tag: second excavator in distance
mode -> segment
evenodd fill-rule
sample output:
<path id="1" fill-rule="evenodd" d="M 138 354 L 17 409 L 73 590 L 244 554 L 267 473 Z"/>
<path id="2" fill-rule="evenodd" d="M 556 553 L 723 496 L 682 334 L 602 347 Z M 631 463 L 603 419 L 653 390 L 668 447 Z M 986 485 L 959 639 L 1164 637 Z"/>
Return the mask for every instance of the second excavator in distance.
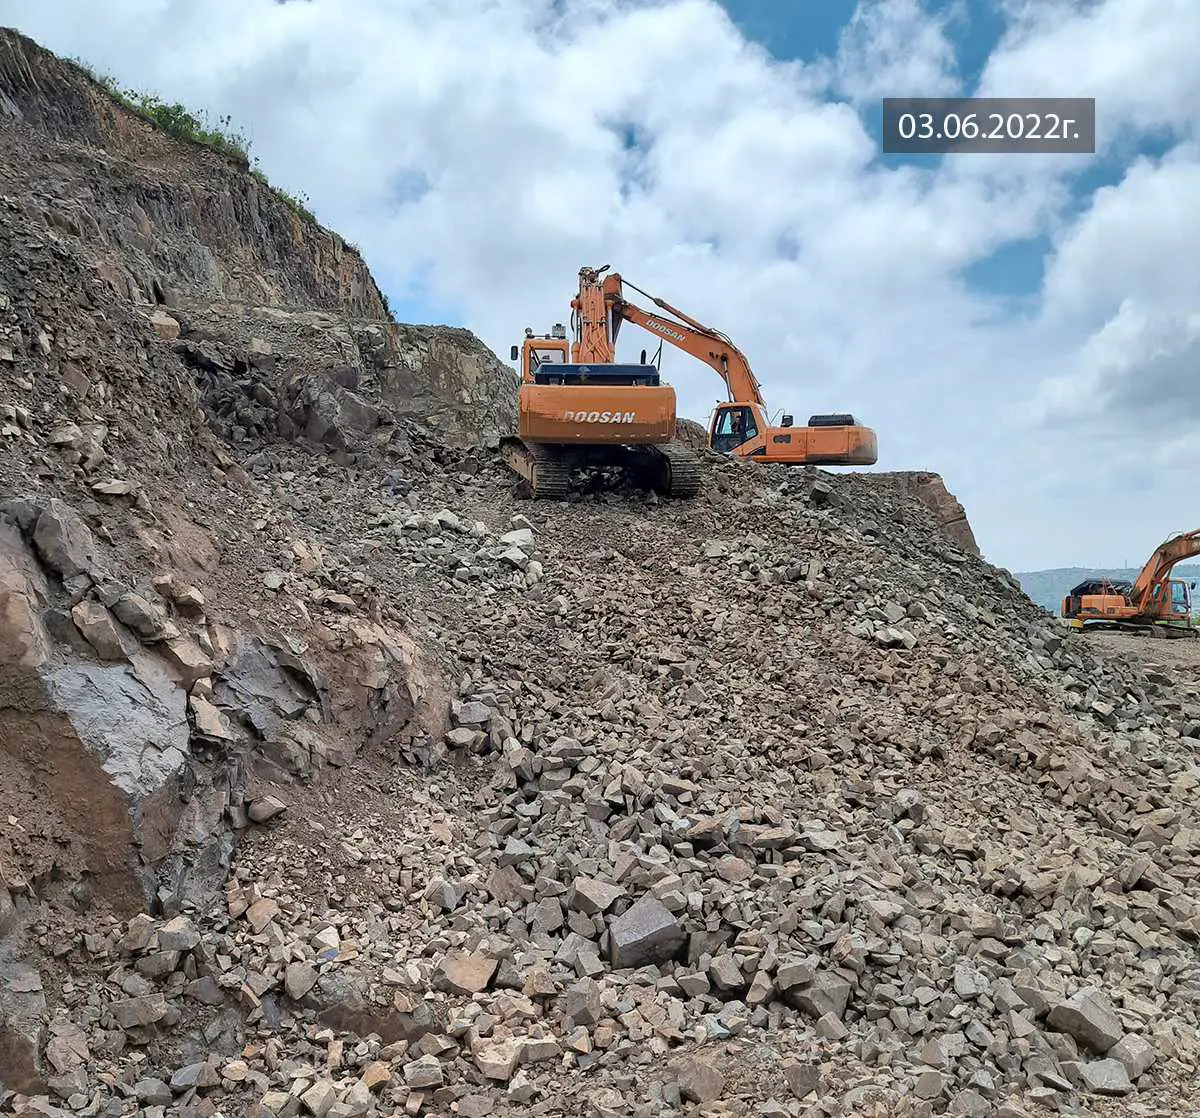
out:
<path id="1" fill-rule="evenodd" d="M 1133 582 L 1103 578 L 1088 579 L 1072 588 L 1061 602 L 1061 615 L 1073 629 L 1112 628 L 1158 637 L 1200 637 L 1193 620 L 1189 582 L 1168 577 L 1176 564 L 1200 554 L 1200 529 L 1171 536 L 1156 548 Z"/>

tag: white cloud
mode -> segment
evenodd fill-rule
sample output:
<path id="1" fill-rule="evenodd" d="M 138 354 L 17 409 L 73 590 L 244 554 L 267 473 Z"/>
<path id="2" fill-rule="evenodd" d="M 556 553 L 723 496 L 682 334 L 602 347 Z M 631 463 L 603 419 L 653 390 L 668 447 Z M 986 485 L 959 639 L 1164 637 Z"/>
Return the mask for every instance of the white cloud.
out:
<path id="1" fill-rule="evenodd" d="M 854 108 L 885 95 L 934 95 L 961 91 L 951 40 L 966 8 L 935 18 L 914 0 L 863 0 L 834 60 L 781 64 L 741 38 L 716 0 L 105 0 L 101 15 L 81 22 L 78 0 L 0 0 L 0 21 L 135 85 L 243 123 L 270 179 L 293 193 L 306 191 L 320 219 L 362 245 L 376 272 L 398 289 L 421 276 L 435 305 L 451 307 L 501 355 L 522 330 L 564 320 L 579 265 L 609 263 L 639 285 L 727 332 L 750 357 L 772 407 L 796 413 L 851 410 L 879 431 L 882 468 L 935 468 L 965 502 L 986 553 L 1012 567 L 1110 559 L 1134 528 L 1158 541 L 1157 496 L 1111 527 L 1088 513 L 1088 500 L 1060 501 L 1061 492 L 1122 483 L 1096 467 L 1096 420 L 1124 401 L 1119 373 L 1160 350 L 1185 356 L 1184 315 L 1195 312 L 1197 152 L 1184 145 L 1161 163 L 1137 164 L 1081 216 L 1070 211 L 1070 184 L 1087 157 L 966 156 L 889 170 Z M 1190 47 L 1200 39 L 1200 5 L 1188 0 L 1069 3 L 1009 4 L 1011 29 L 988 63 L 982 93 L 1096 95 L 1105 142 L 1150 127 L 1188 136 L 1200 114 L 1200 86 Z M 1055 238 L 1041 306 L 1029 317 L 967 288 L 960 272 L 1009 242 L 1048 233 Z M 722 388 L 715 373 L 668 348 L 665 365 L 686 414 L 703 419 Z M 1127 466 L 1149 459 L 1153 421 L 1143 409 L 1141 422 L 1111 429 L 1104 462 Z M 1182 487 L 1189 455 L 1178 440 L 1160 452 L 1163 485 Z M 629 327 L 621 338 L 627 353 L 654 344 Z"/>
<path id="2" fill-rule="evenodd" d="M 954 3 L 940 15 L 932 15 L 919 0 L 861 0 L 840 37 L 836 91 L 860 105 L 887 97 L 950 97 L 961 93 L 954 49 L 946 31 L 950 20 L 961 18 L 960 4 Z"/>
<path id="3" fill-rule="evenodd" d="M 1200 68 L 1195 63 L 1196 44 L 1200 42 L 1200 5 L 1193 0 L 1107 0 L 1066 3 L 1055 0 L 1034 0 L 1011 6 L 1014 19 L 1005 38 L 990 59 L 977 91 L 984 96 L 1034 96 L 1095 97 L 1098 148 L 1126 139 L 1129 130 L 1169 128 L 1194 135 L 1200 98 Z"/>

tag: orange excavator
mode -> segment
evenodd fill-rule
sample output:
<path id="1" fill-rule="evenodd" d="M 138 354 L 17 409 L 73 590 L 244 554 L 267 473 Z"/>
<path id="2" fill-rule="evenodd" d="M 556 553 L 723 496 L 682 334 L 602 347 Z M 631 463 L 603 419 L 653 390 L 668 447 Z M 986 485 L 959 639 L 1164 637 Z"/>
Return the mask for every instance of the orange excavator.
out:
<path id="1" fill-rule="evenodd" d="M 614 354 L 616 323 L 608 313 L 599 277 L 603 269 L 582 268 L 579 274 L 579 289 L 571 303 L 574 338 L 569 346 L 564 325 L 556 324 L 551 333 L 537 336 L 527 327 L 522 346 L 513 345 L 510 356 L 520 366 L 518 436 L 501 439 L 500 452 L 509 466 L 526 481 L 535 498 L 561 499 L 566 496 L 573 469 L 619 467 L 628 479 L 671 498 L 694 498 L 700 490 L 700 475 L 698 457 L 676 437 L 676 396 L 673 387 L 663 383 L 655 365 L 615 363 Z"/>
<path id="2" fill-rule="evenodd" d="M 1200 554 L 1200 528 L 1189 532 L 1176 534 L 1159 545 L 1133 582 L 1100 578 L 1086 580 L 1075 587 L 1062 599 L 1061 614 L 1073 628 L 1113 628 L 1139 632 L 1158 637 L 1195 637 L 1199 635 L 1193 621 L 1190 592 L 1194 585 L 1168 576 L 1176 564 Z"/>
<path id="3" fill-rule="evenodd" d="M 874 430 L 857 423 L 850 413 L 811 415 L 807 427 L 794 427 L 792 416 L 784 414 L 778 427 L 770 424 L 759 384 L 744 354 L 724 334 L 701 323 L 661 299 L 646 293 L 614 272 L 602 281 L 605 321 L 584 327 L 606 336 L 608 348 L 604 352 L 611 353 L 621 322 L 628 320 L 712 367 L 725 382 L 730 400 L 716 407 L 709 426 L 708 443 L 711 450 L 761 462 L 792 465 L 873 465 L 877 460 L 877 439 Z M 646 297 L 675 320 L 647 311 L 624 298 L 626 286 Z M 608 267 L 589 272 L 595 282 Z"/>

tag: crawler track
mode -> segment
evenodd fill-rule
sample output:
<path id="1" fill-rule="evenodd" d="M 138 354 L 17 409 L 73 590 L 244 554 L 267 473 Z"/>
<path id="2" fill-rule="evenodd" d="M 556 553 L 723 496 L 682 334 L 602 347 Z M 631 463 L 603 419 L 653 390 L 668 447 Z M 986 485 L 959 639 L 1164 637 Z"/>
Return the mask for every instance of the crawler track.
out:
<path id="1" fill-rule="evenodd" d="M 570 463 L 558 448 L 540 444 L 526 444 L 517 438 L 503 439 L 500 450 L 507 464 L 527 482 L 535 499 L 561 500 L 567 496 L 570 477 Z"/>
<path id="2" fill-rule="evenodd" d="M 680 441 L 675 441 L 654 448 L 661 461 L 661 480 L 657 490 L 670 498 L 683 499 L 695 498 L 700 489 L 701 481 L 699 461 L 694 452 Z"/>
<path id="3" fill-rule="evenodd" d="M 664 496 L 675 499 L 692 499 L 699 493 L 701 482 L 699 459 L 689 447 L 678 441 L 660 445 L 625 447 L 572 446 L 526 443 L 517 437 L 502 439 L 500 451 L 507 465 L 525 481 L 534 499 L 561 500 L 567 496 L 573 469 L 591 466 L 614 466 L 622 468 L 631 480 Z"/>

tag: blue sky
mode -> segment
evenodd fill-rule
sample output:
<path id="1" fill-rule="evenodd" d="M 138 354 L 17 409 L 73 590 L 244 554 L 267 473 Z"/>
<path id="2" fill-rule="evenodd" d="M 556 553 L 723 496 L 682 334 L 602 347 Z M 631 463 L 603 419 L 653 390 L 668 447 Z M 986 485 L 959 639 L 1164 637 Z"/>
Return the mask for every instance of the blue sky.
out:
<path id="1" fill-rule="evenodd" d="M 741 33 L 782 61 L 814 62 L 837 55 L 839 39 L 858 8 L 857 0 L 720 0 Z M 953 45 L 964 95 L 970 94 L 1006 26 L 999 5 L 991 0 L 954 0 L 924 5 L 930 15 L 947 17 L 947 35 Z M 991 257 L 971 266 L 964 274 L 970 284 L 988 292 L 1011 297 L 1025 305 L 1022 296 L 1031 296 L 1041 284 L 1043 258 L 1049 244 L 1045 236 L 1006 245 Z M 935 156 L 902 156 L 879 153 L 879 163 L 884 166 L 927 165 L 943 158 Z M 882 110 L 873 104 L 863 109 L 862 117 L 873 135 L 877 135 L 882 121 Z M 895 89 L 895 96 L 922 96 L 923 90 Z"/>
<path id="2" fill-rule="evenodd" d="M 859 5 L 857 0 L 719 0 L 740 33 L 781 62 L 819 63 L 837 55 L 839 40 Z M 951 0 L 923 5 L 930 14 L 947 18 L 947 33 L 953 43 L 964 94 L 970 94 L 1006 25 L 996 0 Z M 1049 243 L 1045 235 L 1007 245 L 964 271 L 964 279 L 982 291 L 1012 299 L 1015 305 L 1025 307 L 1041 284 L 1043 262 Z M 434 300 L 420 288 L 388 278 L 386 264 L 378 272 L 391 297 L 394 313 L 423 321 L 445 321 L 467 326 L 464 310 Z M 1080 206 L 1095 187 L 1120 180 L 1120 162 L 1093 167 L 1082 174 L 1076 196 Z M 923 167 L 940 161 L 940 156 L 903 156 L 878 153 L 880 166 L 893 167 L 907 163 Z M 882 116 L 881 109 L 874 103 L 863 108 L 860 115 L 871 134 L 877 136 Z M 896 89 L 896 96 L 921 96 L 921 90 Z"/>
<path id="3" fill-rule="evenodd" d="M 605 264 L 730 336 L 749 357 L 772 412 L 852 412 L 878 432 L 881 470 L 936 470 L 965 505 L 986 557 L 1015 570 L 1076 565 L 1116 566 L 1181 528 L 1200 465 L 1200 214 L 1200 4 L 1195 0 L 461 0 L 192 0 L 107 0 L 84 25 L 77 0 L 0 0 L 0 21 L 136 87 L 237 122 L 272 183 L 307 197 L 319 219 L 361 247 L 400 320 L 466 325 L 503 359 L 524 328 L 563 322 L 580 266 Z M 881 97 L 962 95 L 1095 97 L 1098 145 L 1096 155 L 897 157 L 880 154 Z M 669 348 L 663 362 L 683 414 L 704 422 L 723 391 L 712 370 Z M 632 353 L 646 343 L 635 330 L 621 335 Z"/>

